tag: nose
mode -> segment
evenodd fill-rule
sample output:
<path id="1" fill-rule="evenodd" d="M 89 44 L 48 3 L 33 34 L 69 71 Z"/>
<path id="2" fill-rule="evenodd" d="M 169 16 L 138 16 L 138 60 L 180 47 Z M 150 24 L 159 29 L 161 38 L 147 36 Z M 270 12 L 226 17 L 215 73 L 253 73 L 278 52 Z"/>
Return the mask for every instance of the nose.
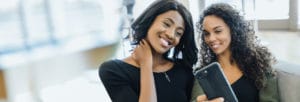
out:
<path id="1" fill-rule="evenodd" d="M 214 42 L 216 40 L 216 36 L 214 34 L 210 34 L 205 37 L 207 42 Z"/>
<path id="2" fill-rule="evenodd" d="M 175 30 L 170 29 L 166 31 L 166 35 L 168 39 L 173 40 L 175 37 Z"/>

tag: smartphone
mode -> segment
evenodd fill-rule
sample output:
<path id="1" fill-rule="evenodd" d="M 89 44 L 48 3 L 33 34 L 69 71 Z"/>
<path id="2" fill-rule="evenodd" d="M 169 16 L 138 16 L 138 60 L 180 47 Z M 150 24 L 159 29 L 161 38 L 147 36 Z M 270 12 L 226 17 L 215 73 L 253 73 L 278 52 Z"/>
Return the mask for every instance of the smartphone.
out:
<path id="1" fill-rule="evenodd" d="M 237 98 L 228 81 L 219 63 L 218 62 L 214 62 L 194 72 L 195 76 L 195 77 L 198 81 L 207 97 L 210 100 L 215 98 L 222 97 L 224 98 L 224 102 L 238 102 Z"/>

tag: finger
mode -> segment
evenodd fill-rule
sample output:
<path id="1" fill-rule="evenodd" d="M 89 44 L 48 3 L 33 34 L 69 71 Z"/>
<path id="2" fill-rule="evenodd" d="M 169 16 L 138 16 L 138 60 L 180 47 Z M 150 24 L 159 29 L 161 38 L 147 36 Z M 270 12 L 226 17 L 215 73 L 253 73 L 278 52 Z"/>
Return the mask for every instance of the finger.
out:
<path id="1" fill-rule="evenodd" d="M 139 47 L 139 45 L 136 45 L 135 48 L 132 49 L 132 53 L 135 53 L 136 51 Z"/>
<path id="2" fill-rule="evenodd" d="M 144 48 L 143 38 L 139 43 L 138 45 L 140 48 Z"/>
<path id="3" fill-rule="evenodd" d="M 135 61 L 136 59 L 136 57 L 134 51 L 132 54 L 131 52 L 131 56 Z"/>
<path id="4" fill-rule="evenodd" d="M 224 102 L 224 98 L 222 97 L 218 97 L 220 98 L 216 98 L 208 102 Z"/>
<path id="5" fill-rule="evenodd" d="M 143 48 L 143 44 L 142 46 L 141 41 L 136 47 L 135 51 L 136 49 L 135 53 L 136 52 L 142 49 Z"/>
<path id="6" fill-rule="evenodd" d="M 145 39 L 143 39 L 143 43 L 145 47 L 150 48 L 148 41 Z"/>
<path id="7" fill-rule="evenodd" d="M 132 53 L 130 54 L 135 55 L 136 55 L 137 51 L 138 53 L 139 46 L 136 46 L 136 48 L 132 49 Z"/>
<path id="8" fill-rule="evenodd" d="M 145 40 L 143 38 L 140 42 L 141 45 L 144 45 L 145 44 Z"/>
<path id="9" fill-rule="evenodd" d="M 207 99 L 206 95 L 201 95 L 197 97 L 197 102 L 202 102 L 207 100 Z"/>

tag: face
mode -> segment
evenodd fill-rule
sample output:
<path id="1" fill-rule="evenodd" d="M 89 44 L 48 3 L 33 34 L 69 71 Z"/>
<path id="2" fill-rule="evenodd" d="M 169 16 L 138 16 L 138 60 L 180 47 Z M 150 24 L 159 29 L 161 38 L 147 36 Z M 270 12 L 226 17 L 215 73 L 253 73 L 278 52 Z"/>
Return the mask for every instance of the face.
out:
<path id="1" fill-rule="evenodd" d="M 184 33 L 184 21 L 182 17 L 178 12 L 174 10 L 170 10 L 157 16 L 152 24 L 149 29 L 148 32 L 146 39 L 149 42 L 155 52 L 162 54 L 166 52 L 171 48 L 177 45 L 178 45 L 179 42 Z"/>
<path id="2" fill-rule="evenodd" d="M 204 38 L 205 42 L 213 52 L 217 55 L 219 55 L 224 54 L 229 52 L 230 54 L 230 49 L 231 37 L 230 30 L 228 26 L 224 21 L 224 20 L 214 15 L 208 15 L 210 16 L 206 16 L 203 21 L 203 26 Z"/>

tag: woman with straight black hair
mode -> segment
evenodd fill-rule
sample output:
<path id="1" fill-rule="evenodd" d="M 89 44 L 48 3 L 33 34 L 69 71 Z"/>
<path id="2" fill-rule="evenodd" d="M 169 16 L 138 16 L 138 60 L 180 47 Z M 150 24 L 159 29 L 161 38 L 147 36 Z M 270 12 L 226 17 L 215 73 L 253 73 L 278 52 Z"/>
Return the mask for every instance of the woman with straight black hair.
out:
<path id="1" fill-rule="evenodd" d="M 193 21 L 190 12 L 180 3 L 175 0 L 157 0 L 149 6 L 133 23 L 131 27 L 133 31 L 133 42 L 132 44 L 137 46 L 133 50 L 132 54 L 124 59 L 119 60 L 119 59 L 107 61 L 100 66 L 99 75 L 110 97 L 113 102 L 168 102 L 186 102 L 190 101 L 192 87 L 194 78 L 192 71 L 192 67 L 197 61 L 197 50 L 194 37 Z M 172 48 L 175 51 L 171 51 Z"/>

